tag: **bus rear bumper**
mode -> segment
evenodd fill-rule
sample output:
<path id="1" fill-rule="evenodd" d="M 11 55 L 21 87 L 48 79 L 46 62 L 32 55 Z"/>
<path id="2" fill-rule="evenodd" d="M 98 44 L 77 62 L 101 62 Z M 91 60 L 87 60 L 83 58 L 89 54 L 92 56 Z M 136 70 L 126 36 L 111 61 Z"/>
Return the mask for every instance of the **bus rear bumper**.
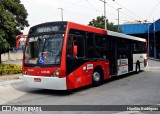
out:
<path id="1" fill-rule="evenodd" d="M 35 88 L 47 89 L 58 90 L 67 90 L 66 79 L 66 77 L 62 78 L 54 77 L 47 77 L 37 76 L 33 76 L 23 75 L 22 78 L 25 84 L 30 87 Z"/>

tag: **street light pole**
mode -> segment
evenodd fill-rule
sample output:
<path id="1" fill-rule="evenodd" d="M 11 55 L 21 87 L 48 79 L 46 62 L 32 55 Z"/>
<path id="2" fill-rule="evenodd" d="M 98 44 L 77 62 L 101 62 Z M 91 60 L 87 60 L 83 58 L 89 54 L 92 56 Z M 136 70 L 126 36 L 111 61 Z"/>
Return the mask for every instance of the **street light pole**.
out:
<path id="1" fill-rule="evenodd" d="M 61 16 L 63 22 L 63 8 L 57 8 L 61 10 Z"/>
<path id="2" fill-rule="evenodd" d="M 105 25 L 104 26 L 105 30 L 107 30 L 107 26 L 106 17 L 106 1 L 105 0 L 101 0 L 99 1 L 104 2 L 104 15 Z"/>
<path id="3" fill-rule="evenodd" d="M 121 8 L 116 9 L 118 10 L 118 33 L 120 31 L 119 22 L 119 10 L 123 8 Z"/>

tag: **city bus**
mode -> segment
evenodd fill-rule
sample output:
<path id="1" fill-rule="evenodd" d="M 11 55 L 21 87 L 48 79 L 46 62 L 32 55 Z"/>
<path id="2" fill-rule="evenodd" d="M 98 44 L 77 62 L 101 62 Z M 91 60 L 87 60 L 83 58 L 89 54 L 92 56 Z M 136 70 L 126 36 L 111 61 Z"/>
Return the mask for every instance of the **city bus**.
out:
<path id="1" fill-rule="evenodd" d="M 24 49 L 27 36 L 28 35 L 17 35 L 16 38 L 16 50 L 23 50 Z"/>
<path id="2" fill-rule="evenodd" d="M 97 86 L 102 84 L 104 80 L 108 79 L 115 76 L 118 76 L 132 72 L 136 72 L 138 73 L 142 70 L 148 65 L 147 50 L 147 44 L 145 39 L 127 35 L 98 28 L 83 25 L 72 22 L 61 21 L 63 22 L 50 22 L 37 25 L 30 28 L 24 52 L 22 73 L 24 82 L 31 87 L 44 89 L 63 90 L 69 90 L 92 84 L 93 86 Z"/>

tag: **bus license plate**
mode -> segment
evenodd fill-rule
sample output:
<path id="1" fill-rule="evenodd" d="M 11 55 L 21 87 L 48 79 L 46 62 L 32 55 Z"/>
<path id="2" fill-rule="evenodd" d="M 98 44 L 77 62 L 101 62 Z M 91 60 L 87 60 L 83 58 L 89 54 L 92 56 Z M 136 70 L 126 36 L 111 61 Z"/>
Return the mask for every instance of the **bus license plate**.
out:
<path id="1" fill-rule="evenodd" d="M 41 78 L 34 78 L 34 82 L 41 82 Z"/>

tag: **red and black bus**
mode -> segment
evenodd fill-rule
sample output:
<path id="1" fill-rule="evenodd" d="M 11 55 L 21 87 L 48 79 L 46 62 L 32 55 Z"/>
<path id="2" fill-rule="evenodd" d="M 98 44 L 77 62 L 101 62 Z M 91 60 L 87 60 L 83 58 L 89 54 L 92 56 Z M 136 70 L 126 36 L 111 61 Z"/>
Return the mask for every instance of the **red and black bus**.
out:
<path id="1" fill-rule="evenodd" d="M 138 72 L 144 68 L 148 65 L 147 55 L 146 40 L 141 38 L 131 36 L 119 33 L 88 26 L 83 25 L 71 22 L 51 22 L 47 23 L 41 24 L 31 27 L 30 29 L 26 43 L 23 60 L 23 79 L 26 84 L 31 87 L 38 88 L 50 89 L 61 90 L 68 90 L 92 84 L 96 86 L 100 85 L 103 81 L 114 76 L 117 76 L 129 73 L 130 72 Z"/>
<path id="2" fill-rule="evenodd" d="M 16 50 L 20 49 L 23 50 L 25 46 L 27 35 L 17 35 L 16 38 Z"/>

